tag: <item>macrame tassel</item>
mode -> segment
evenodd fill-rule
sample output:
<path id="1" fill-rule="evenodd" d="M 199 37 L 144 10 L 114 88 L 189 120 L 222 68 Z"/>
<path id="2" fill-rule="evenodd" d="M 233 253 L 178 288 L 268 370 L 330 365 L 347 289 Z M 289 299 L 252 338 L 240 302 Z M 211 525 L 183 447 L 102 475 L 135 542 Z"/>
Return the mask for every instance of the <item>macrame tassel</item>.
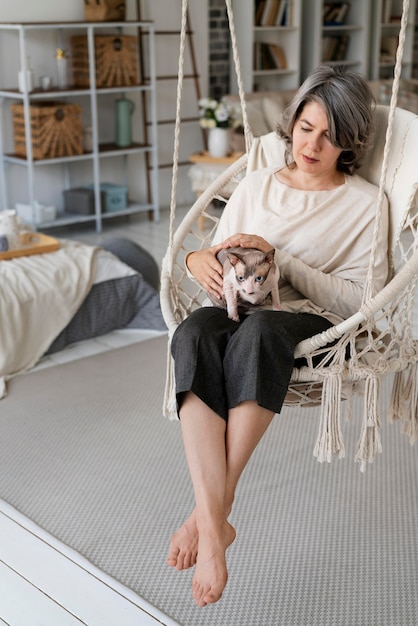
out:
<path id="1" fill-rule="evenodd" d="M 366 471 L 367 462 L 371 463 L 377 452 L 382 452 L 379 430 L 381 424 L 379 412 L 379 378 L 375 375 L 369 375 L 365 382 L 364 409 L 362 431 L 357 446 L 356 461 L 361 463 L 361 472 Z"/>
<path id="2" fill-rule="evenodd" d="M 353 410 L 353 386 L 351 383 L 350 385 L 346 387 L 343 391 L 343 395 L 344 394 L 346 399 L 345 412 L 345 421 L 349 422 L 350 421 L 352 420 Z"/>
<path id="3" fill-rule="evenodd" d="M 171 355 L 170 347 L 170 343 L 168 341 L 166 374 L 166 380 L 163 407 L 163 415 L 171 420 L 177 420 L 178 418 L 176 396 L 174 361 Z"/>
<path id="4" fill-rule="evenodd" d="M 341 375 L 338 373 L 329 373 L 326 377 L 323 384 L 320 427 L 318 436 L 314 451 L 314 455 L 319 462 L 331 462 L 333 455 L 338 455 L 339 459 L 345 456 L 345 452 L 340 425 L 341 393 L 342 384 Z"/>
<path id="5" fill-rule="evenodd" d="M 406 434 L 409 438 L 411 445 L 418 439 L 418 363 L 412 363 L 405 370 L 396 373 L 393 386 L 392 393 L 391 402 L 388 415 L 389 421 L 402 420 L 403 425 L 402 432 Z"/>
<path id="6" fill-rule="evenodd" d="M 7 394 L 7 390 L 6 379 L 3 375 L 1 378 L 0 376 L 0 399 L 4 398 Z"/>

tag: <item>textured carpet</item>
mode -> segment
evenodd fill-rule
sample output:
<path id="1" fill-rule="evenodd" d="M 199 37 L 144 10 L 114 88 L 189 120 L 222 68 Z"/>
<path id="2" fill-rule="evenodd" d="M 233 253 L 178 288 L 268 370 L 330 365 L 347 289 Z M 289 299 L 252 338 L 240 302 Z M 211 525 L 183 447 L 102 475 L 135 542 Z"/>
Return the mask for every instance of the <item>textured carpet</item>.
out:
<path id="1" fill-rule="evenodd" d="M 161 407 L 165 372 L 166 338 L 157 339 L 12 379 L 9 396 L 0 402 L 0 497 L 184 626 L 415 626 L 418 622 L 418 447 L 411 447 L 397 425 L 382 425 L 383 451 L 363 476 L 353 460 L 361 412 L 358 405 L 353 420 L 358 422 L 343 425 L 348 458 L 321 465 L 311 456 L 319 423 L 316 409 L 286 409 L 274 422 L 250 461 L 241 482 L 231 520 L 237 530 L 237 540 L 228 552 L 229 581 L 220 603 L 201 609 L 194 606 L 190 591 L 192 571 L 177 573 L 165 565 L 169 537 L 190 511 L 193 499 L 182 447 L 179 425 L 162 418 Z"/>

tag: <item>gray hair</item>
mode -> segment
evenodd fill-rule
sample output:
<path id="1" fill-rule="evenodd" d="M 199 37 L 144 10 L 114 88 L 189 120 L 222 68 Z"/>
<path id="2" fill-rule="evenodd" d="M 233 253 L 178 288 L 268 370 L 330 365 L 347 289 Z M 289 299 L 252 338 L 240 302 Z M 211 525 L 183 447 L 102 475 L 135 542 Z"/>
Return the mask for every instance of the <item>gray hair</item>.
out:
<path id="1" fill-rule="evenodd" d="M 295 167 L 292 150 L 292 136 L 294 127 L 306 104 L 313 102 L 318 102 L 323 106 L 327 114 L 330 143 L 343 150 L 337 162 L 337 170 L 350 175 L 358 168 L 371 142 L 373 133 L 373 119 L 372 115 L 375 99 L 365 78 L 359 74 L 336 66 L 321 65 L 309 75 L 301 86 L 288 106 L 283 113 L 282 120 L 276 129 L 279 135 L 286 142 L 286 162 L 289 167 Z"/>

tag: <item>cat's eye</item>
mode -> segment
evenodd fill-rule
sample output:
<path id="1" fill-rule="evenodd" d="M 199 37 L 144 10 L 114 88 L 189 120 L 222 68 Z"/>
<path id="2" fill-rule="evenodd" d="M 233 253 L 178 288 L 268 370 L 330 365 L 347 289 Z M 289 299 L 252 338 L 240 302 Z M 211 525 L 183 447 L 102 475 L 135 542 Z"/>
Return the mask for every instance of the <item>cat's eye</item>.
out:
<path id="1" fill-rule="evenodd" d="M 256 282 L 258 283 L 262 283 L 264 280 L 264 276 L 257 276 L 255 279 Z"/>
<path id="2" fill-rule="evenodd" d="M 244 282 L 245 278 L 244 280 L 244 276 L 238 275 L 237 278 L 238 282 Z"/>

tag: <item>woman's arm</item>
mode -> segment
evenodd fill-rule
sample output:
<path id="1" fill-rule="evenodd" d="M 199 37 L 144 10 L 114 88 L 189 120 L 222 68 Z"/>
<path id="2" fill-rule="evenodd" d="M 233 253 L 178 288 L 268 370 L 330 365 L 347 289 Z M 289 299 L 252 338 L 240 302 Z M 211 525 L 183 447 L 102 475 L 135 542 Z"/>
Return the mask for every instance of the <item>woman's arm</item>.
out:
<path id="1" fill-rule="evenodd" d="M 312 268 L 283 250 L 276 250 L 276 261 L 280 270 L 280 276 L 294 287 L 297 291 L 317 305 L 327 311 L 335 313 L 345 319 L 359 310 L 361 304 L 364 286 L 362 282 L 356 282 Z"/>
<path id="2" fill-rule="evenodd" d="M 189 253 L 186 259 L 186 266 L 188 271 L 205 290 L 216 297 L 221 298 L 223 294 L 223 269 L 222 265 L 218 260 L 216 256 L 218 252 L 222 249 L 222 243 L 218 245 Z"/>

